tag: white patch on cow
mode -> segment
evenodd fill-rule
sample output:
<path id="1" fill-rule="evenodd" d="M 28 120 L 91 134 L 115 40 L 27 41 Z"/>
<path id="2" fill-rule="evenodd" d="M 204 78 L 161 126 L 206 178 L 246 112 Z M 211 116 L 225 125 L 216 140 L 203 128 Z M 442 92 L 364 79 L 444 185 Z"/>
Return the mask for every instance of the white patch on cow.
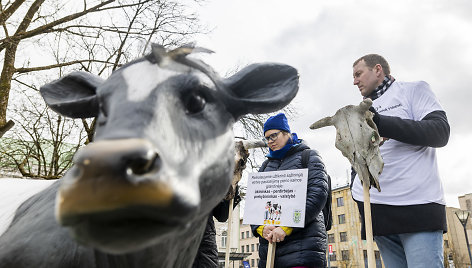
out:
<path id="1" fill-rule="evenodd" d="M 19 206 L 30 197 L 46 188 L 57 180 L 42 180 L 22 179 L 0 178 L 0 189 L 3 189 L 2 197 L 0 200 L 0 235 L 4 233 L 12 221 L 16 211 Z"/>
<path id="2" fill-rule="evenodd" d="M 124 68 L 122 73 L 127 85 L 127 92 L 128 90 L 127 99 L 136 102 L 145 100 L 149 96 L 152 91 L 158 84 L 172 76 L 195 70 L 180 64 L 174 63 L 175 66 L 167 68 L 160 68 L 158 64 L 154 64 L 148 61 L 143 61 Z M 200 77 L 203 83 L 207 84 L 208 86 L 212 84 L 211 80 L 204 74 L 198 71 L 197 73 Z"/>
<path id="3" fill-rule="evenodd" d="M 192 204 L 198 204 L 202 198 L 208 199 L 211 197 L 200 197 L 199 184 L 198 178 L 201 174 L 214 164 L 223 161 L 229 156 L 234 147 L 233 138 L 233 131 L 229 130 L 223 134 L 209 139 L 205 139 L 200 142 L 196 141 L 190 142 L 182 138 L 182 136 L 175 132 L 174 126 L 176 118 L 168 111 L 175 108 L 173 96 L 168 94 L 166 98 L 159 98 L 156 107 L 155 113 L 158 120 L 149 123 L 145 131 L 150 136 L 159 137 L 159 145 L 156 149 L 162 160 L 162 166 L 166 168 L 160 171 L 160 175 L 167 182 L 171 184 L 171 188 L 176 192 L 174 194 L 184 198 L 187 203 Z M 202 75 L 201 79 L 208 79 L 203 83 L 211 83 L 211 80 Z M 188 159 L 195 159 L 187 164 Z M 180 169 L 186 168 L 185 173 Z"/>
<path id="4" fill-rule="evenodd" d="M 125 68 L 122 73 L 127 84 L 128 89 L 127 99 L 131 101 L 141 101 L 147 98 L 154 88 L 162 81 L 171 76 L 176 74 L 176 72 L 171 70 L 163 69 L 159 68 L 159 66 L 148 61 L 143 61 L 136 64 L 131 65 Z"/>

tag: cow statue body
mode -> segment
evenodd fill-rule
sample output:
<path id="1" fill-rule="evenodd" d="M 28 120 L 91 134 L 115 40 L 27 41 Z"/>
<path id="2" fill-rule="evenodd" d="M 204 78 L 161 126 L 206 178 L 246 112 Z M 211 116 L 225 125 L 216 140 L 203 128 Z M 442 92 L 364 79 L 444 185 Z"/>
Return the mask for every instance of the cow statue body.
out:
<path id="1" fill-rule="evenodd" d="M 338 110 L 334 116 L 325 117 L 312 124 L 309 128 L 314 129 L 332 125 L 336 127 L 336 138 L 335 145 L 350 162 L 354 169 L 359 175 L 360 179 L 370 187 L 372 185 L 379 191 L 381 190 L 378 179 L 383 169 L 384 163 L 379 150 L 381 142 L 377 127 L 373 121 L 373 116 L 369 109 L 372 105 L 372 99 L 366 98 L 358 105 L 348 105 Z"/>
<path id="2" fill-rule="evenodd" d="M 124 65 L 105 80 L 87 73 L 75 72 L 42 87 L 41 94 L 50 108 L 63 115 L 75 118 L 98 117 L 94 141 L 77 152 L 74 158 L 74 165 L 63 178 L 27 200 L 18 208 L 10 225 L 0 237 L 0 267 L 88 267 L 190 267 L 199 245 L 209 213 L 224 197 L 231 185 L 234 163 L 234 139 L 232 127 L 239 117 L 248 113 L 267 113 L 281 109 L 294 98 L 298 90 L 298 72 L 293 68 L 284 64 L 267 63 L 250 65 L 228 78 L 221 78 L 206 64 L 187 55 L 204 50 L 192 47 L 183 47 L 168 51 L 154 44 L 149 55 Z"/>

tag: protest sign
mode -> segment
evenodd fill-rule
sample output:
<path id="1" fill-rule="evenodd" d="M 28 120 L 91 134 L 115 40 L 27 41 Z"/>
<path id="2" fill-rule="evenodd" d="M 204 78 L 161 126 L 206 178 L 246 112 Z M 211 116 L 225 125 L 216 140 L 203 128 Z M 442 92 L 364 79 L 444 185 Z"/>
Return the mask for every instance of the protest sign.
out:
<path id="1" fill-rule="evenodd" d="M 295 170 L 289 170 L 253 173 L 248 173 L 248 180 L 243 221 L 244 224 L 263 225 L 270 225 L 292 227 L 304 227 L 306 200 L 308 169 L 297 169 Z"/>

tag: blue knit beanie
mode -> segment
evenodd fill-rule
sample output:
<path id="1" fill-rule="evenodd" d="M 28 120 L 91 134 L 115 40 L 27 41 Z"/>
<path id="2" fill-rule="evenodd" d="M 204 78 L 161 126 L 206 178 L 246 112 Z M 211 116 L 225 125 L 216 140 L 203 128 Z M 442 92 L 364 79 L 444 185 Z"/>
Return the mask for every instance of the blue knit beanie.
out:
<path id="1" fill-rule="evenodd" d="M 290 127 L 289 127 L 287 119 L 284 113 L 280 113 L 276 115 L 269 117 L 265 123 L 264 124 L 264 135 L 267 130 L 275 129 L 282 130 L 290 133 Z"/>

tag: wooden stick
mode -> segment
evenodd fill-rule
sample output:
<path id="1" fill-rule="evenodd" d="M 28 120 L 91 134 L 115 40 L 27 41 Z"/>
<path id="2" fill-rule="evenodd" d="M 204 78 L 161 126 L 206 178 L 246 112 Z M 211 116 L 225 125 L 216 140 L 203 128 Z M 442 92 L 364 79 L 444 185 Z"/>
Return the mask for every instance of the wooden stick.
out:
<path id="1" fill-rule="evenodd" d="M 363 186 L 364 211 L 365 223 L 364 221 L 365 226 L 367 246 L 368 267 L 371 268 L 376 267 L 375 264 L 375 259 L 373 243 L 372 218 L 371 220 L 371 209 L 370 198 L 369 187 L 368 183 L 365 183 L 364 181 L 360 176 Z"/>
<path id="2" fill-rule="evenodd" d="M 274 267 L 275 253 L 276 247 L 276 243 L 274 242 L 269 242 L 267 256 L 266 264 L 266 268 L 272 268 Z"/>
<path id="3" fill-rule="evenodd" d="M 225 259 L 225 268 L 229 268 L 230 252 L 230 245 L 232 229 L 232 215 L 234 200 L 234 198 L 230 200 L 228 217 L 228 221 L 227 238 L 226 242 Z"/>

